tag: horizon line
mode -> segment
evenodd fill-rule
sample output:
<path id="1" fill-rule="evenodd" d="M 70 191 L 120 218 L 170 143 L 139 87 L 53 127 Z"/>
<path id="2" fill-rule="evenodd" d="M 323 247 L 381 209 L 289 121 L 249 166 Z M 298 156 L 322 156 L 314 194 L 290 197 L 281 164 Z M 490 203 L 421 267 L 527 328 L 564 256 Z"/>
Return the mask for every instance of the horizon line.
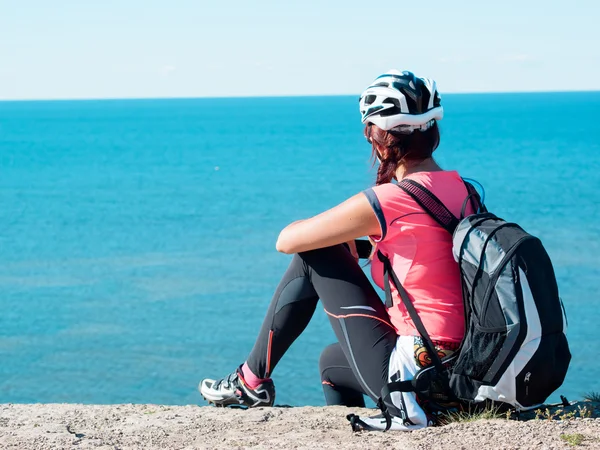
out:
<path id="1" fill-rule="evenodd" d="M 334 97 L 360 97 L 356 94 L 279 94 L 261 95 L 250 94 L 246 95 L 228 95 L 206 96 L 151 96 L 129 97 L 68 97 L 46 98 L 22 98 L 8 99 L 0 98 L 0 103 L 19 102 L 57 102 L 80 101 L 111 101 L 134 100 L 190 100 L 213 99 L 248 99 L 271 98 L 311 98 Z M 582 90 L 546 90 L 524 91 L 474 91 L 442 92 L 442 97 L 446 95 L 487 95 L 510 94 L 539 94 L 584 93 L 593 93 L 600 92 L 600 89 Z"/>

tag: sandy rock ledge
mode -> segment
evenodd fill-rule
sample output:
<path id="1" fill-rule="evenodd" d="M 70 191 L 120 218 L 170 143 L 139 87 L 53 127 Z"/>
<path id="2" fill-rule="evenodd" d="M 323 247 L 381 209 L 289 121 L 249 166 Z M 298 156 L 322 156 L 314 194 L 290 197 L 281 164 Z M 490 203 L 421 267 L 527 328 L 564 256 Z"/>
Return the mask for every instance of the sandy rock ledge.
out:
<path id="1" fill-rule="evenodd" d="M 262 408 L 242 410 L 192 406 L 42 404 L 36 405 L 0 404 L 0 448 L 5 449 L 136 449 L 140 448 L 185 449 L 199 448 L 206 449 L 254 448 L 261 449 L 364 449 L 379 448 L 410 449 L 533 449 L 600 448 L 600 418 L 560 420 L 530 420 L 526 421 L 488 420 L 452 424 L 409 433 L 393 432 L 387 433 L 373 432 L 353 433 L 345 417 L 350 412 L 366 415 L 373 414 L 372 410 L 348 409 L 341 407 Z M 579 435 L 576 446 L 569 445 L 561 436 Z"/>

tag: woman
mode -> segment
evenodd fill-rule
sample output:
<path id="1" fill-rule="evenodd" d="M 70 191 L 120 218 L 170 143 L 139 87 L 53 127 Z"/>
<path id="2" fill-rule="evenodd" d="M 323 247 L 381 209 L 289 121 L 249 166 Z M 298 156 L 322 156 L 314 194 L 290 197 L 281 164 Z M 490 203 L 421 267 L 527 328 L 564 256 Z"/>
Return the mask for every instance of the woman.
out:
<path id="1" fill-rule="evenodd" d="M 468 194 L 464 183 L 456 171 L 443 171 L 431 156 L 440 141 L 437 121 L 442 119 L 443 111 L 435 82 L 406 72 L 390 71 L 376 79 L 361 96 L 360 107 L 367 140 L 372 146 L 373 156 L 379 160 L 376 186 L 352 197 L 339 205 L 312 218 L 292 223 L 281 232 L 277 242 L 277 250 L 294 256 L 275 293 L 253 349 L 245 363 L 223 380 L 203 379 L 199 388 L 205 399 L 216 405 L 272 406 L 276 391 L 270 377 L 279 360 L 308 324 L 320 299 L 339 341 L 325 348 L 319 361 L 324 393 L 328 405 L 364 406 L 364 393 L 377 402 L 383 386 L 391 380 L 411 379 L 414 373 L 430 361 L 417 332 L 395 288 L 392 286 L 393 305 L 387 309 L 357 262 L 355 238 L 369 236 L 377 248 L 391 260 L 393 268 L 413 303 L 441 356 L 449 355 L 457 349 L 464 333 L 463 307 L 459 273 L 451 251 L 451 236 L 420 208 L 411 197 L 392 182 L 408 178 L 420 183 L 436 195 L 456 217 L 460 216 L 462 205 Z M 428 421 L 413 394 L 398 394 L 396 402 L 405 411 L 407 420 L 395 419 L 392 429 L 412 429 L 426 426 Z M 383 289 L 383 269 L 381 261 L 373 257 L 371 266 L 373 281 Z"/>

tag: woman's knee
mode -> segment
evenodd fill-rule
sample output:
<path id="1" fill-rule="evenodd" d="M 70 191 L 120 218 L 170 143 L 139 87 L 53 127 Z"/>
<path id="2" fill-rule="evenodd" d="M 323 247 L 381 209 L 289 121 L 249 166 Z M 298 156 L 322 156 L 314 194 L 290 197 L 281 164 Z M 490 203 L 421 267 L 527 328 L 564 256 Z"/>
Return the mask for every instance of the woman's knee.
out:
<path id="1" fill-rule="evenodd" d="M 319 371 L 323 381 L 324 373 L 334 362 L 335 357 L 337 352 L 341 350 L 339 343 L 336 343 L 326 346 L 321 353 L 319 361 Z"/>

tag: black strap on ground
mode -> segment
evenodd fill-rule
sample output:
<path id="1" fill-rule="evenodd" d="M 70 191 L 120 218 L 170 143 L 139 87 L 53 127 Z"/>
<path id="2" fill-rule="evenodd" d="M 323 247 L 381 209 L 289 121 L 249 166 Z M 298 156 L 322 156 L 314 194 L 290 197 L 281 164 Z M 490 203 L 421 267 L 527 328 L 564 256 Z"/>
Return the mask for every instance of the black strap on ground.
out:
<path id="1" fill-rule="evenodd" d="M 380 397 L 377 402 L 377 407 L 381 410 L 382 414 L 386 421 L 386 427 L 384 431 L 388 431 L 391 427 L 392 423 L 392 419 L 391 415 L 385 406 L 383 399 L 383 397 Z"/>
<path id="2" fill-rule="evenodd" d="M 377 252 L 379 260 L 384 264 L 384 281 L 386 296 L 386 306 L 393 305 L 389 278 L 391 277 L 394 284 L 416 328 L 423 340 L 423 343 L 436 369 L 441 373 L 444 371 L 444 367 L 426 329 L 423 324 L 406 291 L 403 287 L 392 268 L 390 260 L 379 249 Z"/>

